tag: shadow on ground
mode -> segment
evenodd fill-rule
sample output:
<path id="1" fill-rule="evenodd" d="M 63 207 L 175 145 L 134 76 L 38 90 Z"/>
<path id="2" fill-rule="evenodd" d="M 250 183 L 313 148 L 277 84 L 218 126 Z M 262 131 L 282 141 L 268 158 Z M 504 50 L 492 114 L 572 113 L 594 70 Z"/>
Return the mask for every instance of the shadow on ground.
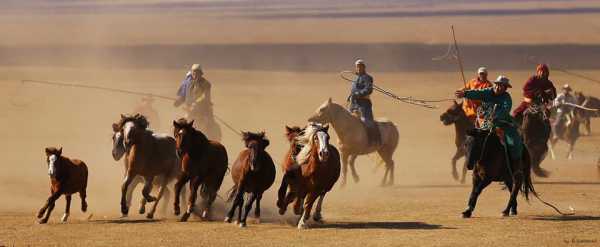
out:
<path id="1" fill-rule="evenodd" d="M 313 228 L 319 229 L 320 228 L 348 229 L 385 229 L 408 230 L 414 229 L 423 230 L 448 229 L 457 229 L 455 228 L 445 227 L 441 225 L 432 224 L 428 224 L 423 222 L 337 222 L 333 223 L 325 223 L 325 224 L 310 226 Z"/>
<path id="2" fill-rule="evenodd" d="M 533 216 L 532 218 L 533 220 L 550 221 L 562 221 L 566 222 L 571 221 L 595 221 L 600 220 L 600 216 L 579 215 L 577 216 Z"/>

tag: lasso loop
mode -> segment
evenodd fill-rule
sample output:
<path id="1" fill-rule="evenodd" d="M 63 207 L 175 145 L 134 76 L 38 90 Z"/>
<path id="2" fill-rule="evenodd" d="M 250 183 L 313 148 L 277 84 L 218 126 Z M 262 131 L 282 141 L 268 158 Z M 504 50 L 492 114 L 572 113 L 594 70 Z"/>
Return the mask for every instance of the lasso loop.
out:
<path id="1" fill-rule="evenodd" d="M 379 87 L 377 85 L 373 85 L 373 89 L 387 96 L 404 103 L 415 105 L 427 108 L 434 109 L 438 108 L 440 106 L 429 104 L 432 103 L 437 103 L 442 102 L 453 101 L 456 99 L 451 98 L 431 100 L 417 99 L 411 96 L 405 97 L 401 97 L 389 91 Z M 350 82 L 355 81 L 347 77 L 346 74 L 351 74 L 355 75 L 355 73 L 351 71 L 340 71 L 340 77 L 345 80 Z"/>

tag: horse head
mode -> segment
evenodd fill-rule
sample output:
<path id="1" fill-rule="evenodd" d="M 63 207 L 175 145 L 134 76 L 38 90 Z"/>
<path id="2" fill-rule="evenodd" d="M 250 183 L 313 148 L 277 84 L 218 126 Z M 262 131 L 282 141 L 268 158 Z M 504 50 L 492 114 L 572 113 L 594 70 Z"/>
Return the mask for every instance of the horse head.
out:
<path id="1" fill-rule="evenodd" d="M 440 115 L 440 120 L 443 124 L 447 126 L 455 123 L 462 117 L 466 118 L 466 116 L 463 109 L 462 108 L 463 103 L 458 103 L 457 101 L 453 101 L 453 103 L 445 112 Z"/>
<path id="2" fill-rule="evenodd" d="M 119 125 L 120 124 L 114 123 L 113 122 L 112 129 L 113 127 L 112 142 L 113 142 L 112 155 L 115 161 L 117 161 L 121 159 L 126 152 L 126 147 L 125 147 L 123 135 L 122 130 Z"/>
<path id="3" fill-rule="evenodd" d="M 139 138 L 140 134 L 148 128 L 149 123 L 144 115 L 138 114 L 133 115 L 121 115 L 121 120 L 119 121 L 118 128 L 113 126 L 113 131 L 117 129 L 120 131 L 123 136 L 123 140 L 125 147 L 130 147 L 135 144 Z"/>
<path id="4" fill-rule="evenodd" d="M 310 117 L 308 119 L 309 122 L 321 123 L 323 124 L 332 122 L 331 121 L 331 117 L 330 119 L 333 103 L 331 98 L 330 98 L 320 106 L 319 107 L 314 114 Z"/>
<path id="5" fill-rule="evenodd" d="M 268 139 L 265 136 L 265 132 L 256 133 L 248 132 L 243 132 L 242 134 L 245 145 L 250 151 L 249 157 L 250 163 L 250 167 L 251 171 L 260 170 L 260 163 L 256 162 L 260 152 L 263 152 L 270 143 Z"/>
<path id="6" fill-rule="evenodd" d="M 60 172 L 61 168 L 60 167 L 60 158 L 62 154 L 62 147 L 60 148 L 49 147 L 45 148 L 46 157 L 48 169 L 48 175 L 53 178 L 56 178 Z"/>
<path id="7" fill-rule="evenodd" d="M 310 123 L 306 128 L 303 134 L 297 137 L 296 136 L 296 141 L 301 144 L 304 144 L 298 156 L 298 162 L 302 164 L 312 155 L 316 152 L 317 155 L 320 162 L 326 162 L 329 157 L 329 136 L 328 132 L 329 126 L 317 123 Z"/>

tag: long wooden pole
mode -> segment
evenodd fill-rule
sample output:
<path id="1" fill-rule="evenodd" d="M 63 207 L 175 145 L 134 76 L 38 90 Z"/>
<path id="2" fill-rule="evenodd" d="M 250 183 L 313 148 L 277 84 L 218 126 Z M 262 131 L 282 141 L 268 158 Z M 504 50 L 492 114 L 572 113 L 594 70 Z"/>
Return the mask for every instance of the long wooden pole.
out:
<path id="1" fill-rule="evenodd" d="M 456 52 L 457 59 L 463 82 L 463 85 L 466 89 L 467 84 L 466 79 L 464 74 L 464 70 L 460 53 L 458 45 L 455 34 L 455 31 L 453 25 L 451 25 L 451 30 L 453 38 L 454 44 L 454 45 Z"/>

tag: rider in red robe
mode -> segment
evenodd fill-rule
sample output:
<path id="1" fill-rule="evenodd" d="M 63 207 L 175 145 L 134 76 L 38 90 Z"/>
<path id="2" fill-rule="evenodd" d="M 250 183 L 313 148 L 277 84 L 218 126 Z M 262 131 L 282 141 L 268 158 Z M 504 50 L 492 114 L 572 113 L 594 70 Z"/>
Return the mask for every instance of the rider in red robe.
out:
<path id="1" fill-rule="evenodd" d="M 528 108 L 529 104 L 533 102 L 537 98 L 535 97 L 540 97 L 541 103 L 547 104 L 551 104 L 556 97 L 557 93 L 552 81 L 548 80 L 549 74 L 549 67 L 545 64 L 541 64 L 537 66 L 535 75 L 530 77 L 526 82 L 523 88 L 523 92 L 524 98 L 520 105 L 513 111 L 513 117 L 520 123 L 522 122 L 523 112 Z"/>

